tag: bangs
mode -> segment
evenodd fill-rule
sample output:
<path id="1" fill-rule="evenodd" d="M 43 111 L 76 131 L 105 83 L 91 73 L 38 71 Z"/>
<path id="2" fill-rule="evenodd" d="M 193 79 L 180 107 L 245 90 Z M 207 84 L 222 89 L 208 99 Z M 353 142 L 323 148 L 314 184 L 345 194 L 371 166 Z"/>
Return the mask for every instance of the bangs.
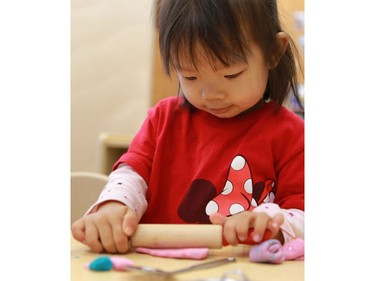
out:
<path id="1" fill-rule="evenodd" d="M 174 41 L 171 45 L 168 58 L 169 62 L 164 67 L 169 75 L 170 69 L 179 70 L 188 67 L 189 68 L 193 67 L 197 72 L 199 66 L 208 62 L 212 69 L 216 70 L 218 66 L 223 66 L 227 67 L 233 64 L 240 63 L 247 63 L 247 55 L 245 50 L 241 49 L 237 52 L 233 52 L 234 48 L 238 46 L 230 43 L 232 42 L 221 43 L 220 48 L 218 47 L 219 45 L 209 41 L 202 41 L 202 38 L 197 37 L 193 37 L 189 40 L 181 37 L 181 42 Z"/>
<path id="2" fill-rule="evenodd" d="M 193 1 L 194 5 L 187 1 L 184 3 L 184 7 L 173 6 L 169 8 L 177 10 L 173 11 L 165 11 L 165 14 L 160 13 L 158 25 L 165 26 L 160 30 L 159 37 L 159 43 L 161 55 L 166 73 L 170 74 L 171 69 L 176 70 L 180 69 L 185 64 L 192 65 L 197 71 L 199 63 L 204 59 L 209 62 L 214 70 L 219 63 L 227 67 L 232 64 L 241 62 L 246 64 L 249 53 L 249 39 L 248 32 L 236 21 L 236 17 L 232 13 L 228 1 L 204 1 Z M 169 16 L 173 14 L 175 15 L 173 19 Z M 228 6 L 223 9 L 223 5 Z M 178 12 L 179 11 L 184 11 L 184 13 Z"/>

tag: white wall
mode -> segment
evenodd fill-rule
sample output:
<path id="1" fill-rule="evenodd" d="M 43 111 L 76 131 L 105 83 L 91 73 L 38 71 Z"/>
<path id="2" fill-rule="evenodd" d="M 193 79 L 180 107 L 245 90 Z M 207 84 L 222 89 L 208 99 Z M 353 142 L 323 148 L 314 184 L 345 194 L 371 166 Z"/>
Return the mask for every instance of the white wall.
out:
<path id="1" fill-rule="evenodd" d="M 153 23 L 151 11 L 153 1 L 149 0 L 71 0 L 71 171 L 99 171 L 99 154 L 98 135 L 103 131 L 116 133 L 133 134 L 138 130 L 147 112 L 150 102 L 151 77 L 152 63 Z"/>

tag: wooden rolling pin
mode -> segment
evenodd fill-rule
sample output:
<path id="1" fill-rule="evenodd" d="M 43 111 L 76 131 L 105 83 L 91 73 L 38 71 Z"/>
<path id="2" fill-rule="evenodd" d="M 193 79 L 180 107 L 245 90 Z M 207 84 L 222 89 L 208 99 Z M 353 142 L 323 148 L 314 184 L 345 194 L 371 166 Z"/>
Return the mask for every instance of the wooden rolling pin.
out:
<path id="1" fill-rule="evenodd" d="M 205 224 L 139 224 L 135 232 L 130 239 L 131 245 L 134 247 L 159 248 L 221 248 L 224 246 L 228 245 L 223 236 L 223 229 L 221 225 Z M 250 229 L 248 239 L 241 243 L 251 245 L 255 244 L 251 237 L 251 231 Z M 269 239 L 271 234 L 269 230 L 266 230 L 262 241 Z"/>

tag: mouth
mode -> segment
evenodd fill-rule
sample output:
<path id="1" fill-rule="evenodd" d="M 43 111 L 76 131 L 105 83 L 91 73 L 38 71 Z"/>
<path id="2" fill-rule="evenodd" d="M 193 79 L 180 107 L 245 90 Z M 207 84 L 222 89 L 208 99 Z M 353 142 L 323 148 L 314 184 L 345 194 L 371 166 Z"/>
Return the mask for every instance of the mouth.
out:
<path id="1" fill-rule="evenodd" d="M 229 107 L 213 108 L 209 108 L 208 106 L 206 110 L 210 113 L 216 115 L 221 115 L 227 113 L 231 108 L 231 106 L 227 106 Z"/>

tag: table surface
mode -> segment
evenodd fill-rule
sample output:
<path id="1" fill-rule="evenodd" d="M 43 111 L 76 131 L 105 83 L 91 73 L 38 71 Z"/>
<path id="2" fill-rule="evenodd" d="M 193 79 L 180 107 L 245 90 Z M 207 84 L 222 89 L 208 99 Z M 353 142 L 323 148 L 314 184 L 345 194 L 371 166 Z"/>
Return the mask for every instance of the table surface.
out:
<path id="1" fill-rule="evenodd" d="M 285 261 L 281 264 L 268 264 L 254 263 L 249 261 L 248 256 L 250 246 L 244 245 L 240 245 L 235 247 L 227 246 L 221 249 L 210 249 L 208 258 L 200 261 L 195 260 L 163 258 L 132 252 L 125 254 L 112 256 L 123 256 L 133 261 L 137 265 L 143 265 L 156 267 L 165 270 L 171 270 L 225 257 L 236 257 L 236 262 L 226 264 L 218 267 L 182 273 L 167 277 L 167 276 L 158 275 L 134 271 L 123 272 L 114 270 L 101 272 L 91 271 L 85 268 L 85 264 L 105 254 L 92 253 L 88 247 L 71 238 L 71 281 L 133 281 L 142 281 L 183 280 L 188 281 L 219 280 L 226 272 L 229 280 L 246 280 L 236 277 L 235 273 L 241 271 L 246 274 L 248 281 L 304 281 L 304 261 Z"/>

